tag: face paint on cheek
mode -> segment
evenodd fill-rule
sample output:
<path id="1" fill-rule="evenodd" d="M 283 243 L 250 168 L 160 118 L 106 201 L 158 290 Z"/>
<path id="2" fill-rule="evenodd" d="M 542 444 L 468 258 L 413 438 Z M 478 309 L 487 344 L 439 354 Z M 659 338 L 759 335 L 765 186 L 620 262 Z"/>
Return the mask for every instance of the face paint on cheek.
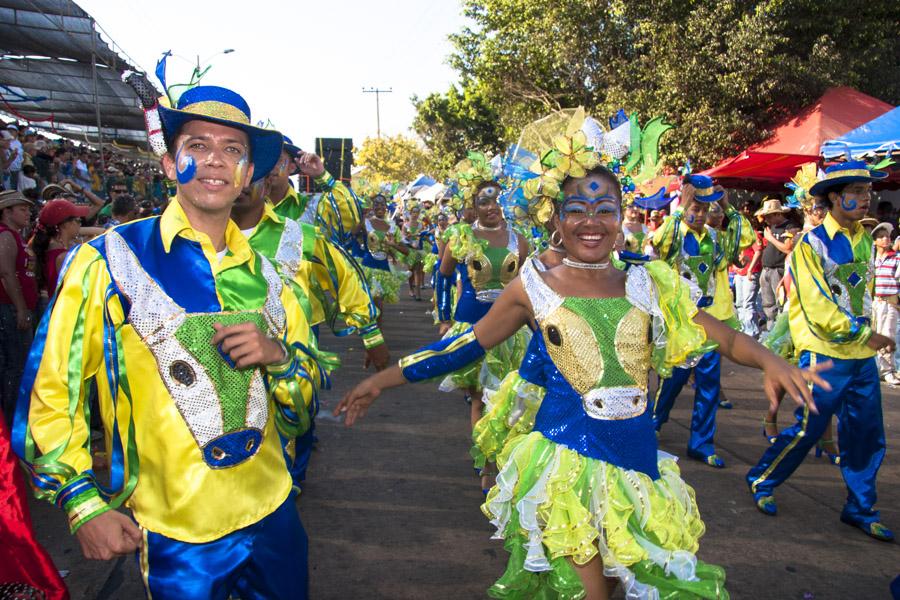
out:
<path id="1" fill-rule="evenodd" d="M 688 224 L 691 225 L 695 223 L 696 221 L 696 216 L 692 214 L 687 214 L 685 219 Z"/>
<path id="2" fill-rule="evenodd" d="M 233 180 L 233 184 L 236 189 L 240 189 L 243 185 L 243 180 L 246 172 L 246 168 L 248 163 L 246 154 L 244 154 L 239 161 L 235 164 Z"/>
<path id="3" fill-rule="evenodd" d="M 191 181 L 196 176 L 196 165 L 193 156 L 184 151 L 184 145 L 183 143 L 176 153 L 175 161 L 176 163 L 176 178 L 178 183 L 184 185 Z"/>
<path id="4" fill-rule="evenodd" d="M 841 196 L 841 208 L 845 211 L 852 211 L 857 209 L 858 204 L 856 199 L 849 199 L 842 195 Z"/>

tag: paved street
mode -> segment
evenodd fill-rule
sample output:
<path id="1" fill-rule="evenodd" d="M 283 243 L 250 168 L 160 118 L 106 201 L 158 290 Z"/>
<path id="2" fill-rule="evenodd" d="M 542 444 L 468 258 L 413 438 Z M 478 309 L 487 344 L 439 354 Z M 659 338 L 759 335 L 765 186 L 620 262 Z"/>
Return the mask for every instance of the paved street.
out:
<path id="1" fill-rule="evenodd" d="M 299 505 L 309 535 L 312 597 L 316 599 L 472 599 L 485 597 L 484 591 L 503 570 L 507 559 L 501 543 L 490 539 L 492 530 L 478 509 L 482 496 L 468 456 L 468 408 L 460 394 L 442 394 L 433 385 L 419 384 L 383 395 L 362 423 L 349 430 L 325 413 L 318 421 L 319 443 Z M 877 542 L 838 521 L 845 494 L 838 468 L 811 455 L 791 480 L 778 491 L 779 517 L 771 518 L 757 512 L 742 478 L 767 445 L 761 434 L 764 401 L 759 391 L 760 374 L 728 363 L 722 364 L 725 389 L 736 408 L 719 412 L 718 448 L 729 467 L 722 471 L 682 458 L 683 477 L 695 488 L 707 530 L 698 556 L 726 568 L 730 595 L 737 599 L 889 599 L 888 584 L 900 571 L 900 545 Z M 137 599 L 143 594 L 134 558 L 104 563 L 84 561 L 60 511 L 32 502 L 33 514 L 40 540 L 47 546 L 59 568 L 71 571 L 66 579 L 74 599 Z M 879 478 L 880 506 L 885 524 L 900 532 L 900 461 L 890 447 L 900 438 L 900 393 L 884 387 L 884 408 L 889 450 Z M 425 312 L 429 305 L 405 299 L 386 310 L 385 334 L 395 358 L 434 338 L 437 334 Z M 334 338 L 326 333 L 321 345 L 342 352 L 344 366 L 334 379 L 334 391 L 324 395 L 323 413 L 363 375 L 361 346 L 356 338 Z M 660 439 L 662 449 L 683 456 L 687 440 L 691 399 L 687 390 L 680 398 Z M 785 403 L 779 420 L 790 423 L 790 407 Z"/>

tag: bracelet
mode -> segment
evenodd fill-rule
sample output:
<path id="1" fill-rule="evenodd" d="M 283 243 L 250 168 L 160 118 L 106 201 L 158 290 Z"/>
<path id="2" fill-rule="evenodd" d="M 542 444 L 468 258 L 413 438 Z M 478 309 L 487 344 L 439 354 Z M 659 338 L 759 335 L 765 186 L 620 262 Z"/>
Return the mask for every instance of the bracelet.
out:
<path id="1" fill-rule="evenodd" d="M 328 171 L 323 171 L 323 173 L 313 179 L 316 183 L 321 185 L 330 190 L 335 185 L 335 180 Z"/>
<path id="2" fill-rule="evenodd" d="M 278 379 L 283 379 L 291 377 L 294 373 L 298 364 L 284 342 L 280 338 L 275 340 L 279 344 L 285 357 L 282 362 L 268 365 L 265 368 L 267 374 Z"/>
<path id="3" fill-rule="evenodd" d="M 368 350 L 378 346 L 384 344 L 385 341 L 381 332 L 379 330 L 377 333 L 368 336 L 362 337 L 362 340 L 365 348 Z"/>

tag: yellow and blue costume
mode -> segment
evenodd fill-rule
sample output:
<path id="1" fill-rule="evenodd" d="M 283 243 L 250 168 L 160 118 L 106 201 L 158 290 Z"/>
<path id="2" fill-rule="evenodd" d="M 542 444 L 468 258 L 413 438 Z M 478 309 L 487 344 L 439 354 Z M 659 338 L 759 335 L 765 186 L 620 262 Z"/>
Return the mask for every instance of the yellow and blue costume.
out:
<path id="1" fill-rule="evenodd" d="M 152 595 L 166 597 L 148 566 L 157 562 L 156 549 L 164 555 L 175 546 L 180 554 L 198 559 L 210 551 L 204 546 L 258 524 L 278 511 L 292 489 L 275 426 L 276 417 L 286 429 L 300 424 L 290 416 L 306 414 L 321 375 L 317 365 L 306 352 L 311 333 L 299 302 L 268 260 L 254 252 L 232 222 L 226 230 L 227 253 L 220 262 L 208 237 L 192 228 L 176 198 L 161 216 L 125 224 L 71 253 L 52 308 L 42 322 L 32 352 L 16 418 L 17 444 L 40 494 L 67 510 L 73 532 L 89 519 L 124 503 L 147 535 L 154 535 L 157 543 L 144 545 L 141 558 L 146 584 Z M 214 323 L 232 324 L 250 320 L 287 345 L 291 359 L 282 368 L 235 370 L 211 343 Z M 111 489 L 101 487 L 91 470 L 90 435 L 85 393 L 91 379 L 95 379 L 112 462 Z M 172 564 L 184 587 L 167 589 L 166 594 L 190 598 L 208 582 L 200 564 L 196 573 Z M 305 545 L 301 537 L 290 555 L 305 569 Z M 294 512 L 295 529 L 303 530 Z"/>
<path id="2" fill-rule="evenodd" d="M 351 189 L 325 171 L 313 180 L 326 191 L 322 193 L 310 194 L 299 193 L 289 186 L 283 198 L 273 200 L 275 213 L 282 217 L 317 226 L 335 243 L 342 245 L 350 241 L 352 230 L 362 221 L 362 209 L 358 199 Z"/>
<path id="3" fill-rule="evenodd" d="M 698 233 L 684 223 L 682 208 L 676 209 L 653 235 L 652 244 L 658 256 L 667 262 L 699 289 L 698 307 L 735 329 L 740 329 L 728 280 L 728 267 L 742 251 L 753 243 L 754 235 L 748 220 L 729 205 L 725 210 L 729 221 L 728 230 L 720 232 L 706 226 Z M 657 431 L 666 423 L 676 398 L 687 381 L 692 370 L 695 378 L 695 393 L 687 455 L 717 467 L 724 467 L 724 461 L 715 453 L 714 440 L 720 391 L 720 353 L 711 348 L 690 367 L 674 369 L 671 376 L 664 381 L 658 391 L 654 411 Z M 711 180 L 706 176 L 692 175 L 698 192 L 695 201 L 715 202 L 721 197 L 722 192 L 713 192 Z M 700 198 L 715 198 L 709 201 Z"/>
<path id="4" fill-rule="evenodd" d="M 874 281 L 873 242 L 871 236 L 859 223 L 844 229 L 829 213 L 822 224 L 803 234 L 791 254 L 790 272 L 793 279 L 788 302 L 790 335 L 802 368 L 830 359 L 835 366 L 819 374 L 832 385 L 830 392 L 814 386 L 813 397 L 819 413 L 814 415 L 805 407 L 797 408 L 795 425 L 781 431 L 777 438 L 747 475 L 747 481 L 760 509 L 767 514 L 775 514 L 776 510 L 772 496 L 774 489 L 791 475 L 826 429 L 833 414 L 839 419 L 840 445 L 840 467 L 849 493 L 840 519 L 882 539 L 893 539 L 892 533 L 880 524 L 876 504 L 876 478 L 885 453 L 885 442 L 879 378 L 873 350 L 866 345 L 873 332 L 868 321 L 871 310 L 871 288 Z"/>
<path id="5" fill-rule="evenodd" d="M 385 343 L 377 323 L 378 311 L 373 302 L 364 276 L 357 264 L 343 249 L 327 239 L 314 226 L 278 216 L 268 201 L 263 208 L 262 218 L 247 238 L 251 247 L 274 262 L 282 278 L 292 287 L 309 323 L 314 326 L 326 320 L 334 330 L 336 318 L 343 317 L 348 327 L 335 332 L 341 337 L 357 331 L 367 349 Z M 282 432 L 286 457 L 295 485 L 300 487 L 305 478 L 306 470 L 314 442 L 314 420 L 318 410 L 318 402 L 310 405 L 308 429 L 293 433 Z M 314 337 L 310 342 L 311 351 L 323 366 L 327 366 L 330 370 L 337 368 L 339 361 L 333 355 L 319 351 Z M 328 303 L 326 295 L 334 300 Z"/>

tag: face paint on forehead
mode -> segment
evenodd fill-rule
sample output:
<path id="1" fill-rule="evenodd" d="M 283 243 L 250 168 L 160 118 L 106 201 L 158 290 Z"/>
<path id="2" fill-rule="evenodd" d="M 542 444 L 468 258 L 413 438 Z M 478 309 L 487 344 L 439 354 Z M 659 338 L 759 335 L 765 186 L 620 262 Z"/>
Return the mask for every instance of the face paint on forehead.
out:
<path id="1" fill-rule="evenodd" d="M 193 156 L 185 151 L 185 145 L 188 140 L 184 140 L 175 154 L 176 172 L 176 178 L 178 183 L 184 185 L 191 181 L 196 176 L 196 163 Z"/>
<path id="2" fill-rule="evenodd" d="M 478 203 L 486 203 L 495 200 L 500 196 L 501 189 L 498 185 L 488 185 L 479 190 L 475 197 L 475 201 Z"/>
<path id="3" fill-rule="evenodd" d="M 564 196 L 564 201 L 575 200 L 592 204 L 604 201 L 618 202 L 618 199 L 609 182 L 604 179 L 599 181 L 593 178 L 587 178 L 577 183 L 576 188 L 576 194 Z"/>

